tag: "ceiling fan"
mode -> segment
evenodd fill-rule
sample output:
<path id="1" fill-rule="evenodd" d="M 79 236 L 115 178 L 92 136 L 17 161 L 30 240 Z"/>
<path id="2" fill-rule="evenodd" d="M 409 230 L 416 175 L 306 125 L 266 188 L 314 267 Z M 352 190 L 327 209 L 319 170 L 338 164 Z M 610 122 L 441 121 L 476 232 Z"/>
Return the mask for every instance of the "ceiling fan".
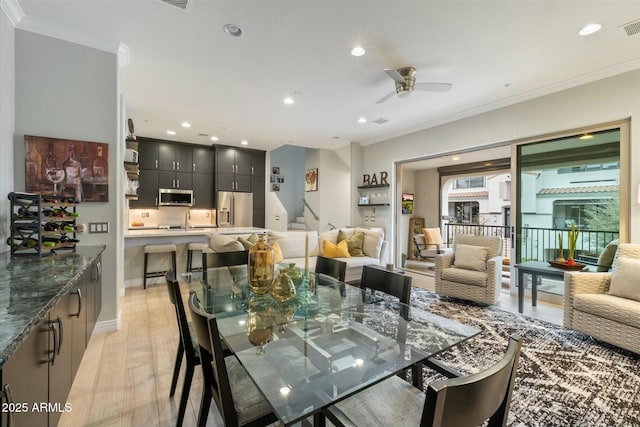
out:
<path id="1" fill-rule="evenodd" d="M 414 89 L 427 91 L 442 92 L 450 91 L 452 84 L 448 83 L 415 83 L 415 73 L 416 69 L 413 67 L 404 67 L 396 69 L 384 69 L 385 73 L 391 77 L 395 82 L 395 90 L 376 101 L 376 105 L 386 101 L 396 94 L 400 97 L 407 97 L 412 93 Z"/>

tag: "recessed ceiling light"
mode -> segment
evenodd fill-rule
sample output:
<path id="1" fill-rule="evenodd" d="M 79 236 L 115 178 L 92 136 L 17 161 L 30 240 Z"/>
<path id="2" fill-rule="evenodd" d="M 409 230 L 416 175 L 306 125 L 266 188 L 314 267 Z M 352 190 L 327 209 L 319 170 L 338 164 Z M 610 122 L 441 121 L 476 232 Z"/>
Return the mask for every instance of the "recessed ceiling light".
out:
<path id="1" fill-rule="evenodd" d="M 455 161 L 459 161 L 460 159 L 460 157 L 459 156 L 455 156 L 450 160 Z"/>
<path id="2" fill-rule="evenodd" d="M 366 52 L 366 51 L 363 47 L 359 46 L 354 46 L 356 47 L 352 48 L 350 52 L 352 56 L 357 56 L 355 57 L 363 56 Z"/>
<path id="3" fill-rule="evenodd" d="M 170 135 L 176 135 L 176 132 L 172 130 L 167 130 L 167 132 L 166 133 Z"/>
<path id="4" fill-rule="evenodd" d="M 291 97 L 285 97 L 283 100 L 284 104 L 289 105 L 291 105 L 295 103 L 294 99 Z"/>
<path id="5" fill-rule="evenodd" d="M 210 140 L 211 139 L 213 141 L 217 141 L 220 139 L 216 136 L 211 136 Z"/>
<path id="6" fill-rule="evenodd" d="M 243 33 L 242 29 L 236 25 L 234 24 L 225 24 L 223 28 L 225 33 L 233 37 L 240 37 Z"/>
<path id="7" fill-rule="evenodd" d="M 588 140 L 593 138 L 594 136 L 591 134 L 587 134 L 589 133 L 585 134 L 584 134 L 579 137 L 580 140 Z"/>
<path id="8" fill-rule="evenodd" d="M 247 145 L 249 144 L 248 141 L 244 140 L 242 140 L 241 143 L 241 145 Z"/>
<path id="9" fill-rule="evenodd" d="M 597 23 L 592 23 L 586 25 L 580 29 L 578 33 L 579 35 L 584 36 L 592 34 L 598 31 L 602 28 L 602 25 Z"/>
<path id="10" fill-rule="evenodd" d="M 185 128 L 190 128 L 191 126 L 191 124 L 190 123 L 185 121 L 186 122 L 182 122 L 181 126 Z"/>
<path id="11" fill-rule="evenodd" d="M 358 123 L 366 123 L 367 121 L 368 120 L 364 117 L 360 117 L 358 120 Z"/>

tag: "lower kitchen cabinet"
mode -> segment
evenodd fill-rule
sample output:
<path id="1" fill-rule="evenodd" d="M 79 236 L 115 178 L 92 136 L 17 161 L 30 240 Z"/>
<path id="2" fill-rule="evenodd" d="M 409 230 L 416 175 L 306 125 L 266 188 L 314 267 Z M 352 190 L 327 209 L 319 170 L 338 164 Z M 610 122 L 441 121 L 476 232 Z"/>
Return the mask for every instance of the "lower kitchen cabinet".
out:
<path id="1" fill-rule="evenodd" d="M 11 357 L 3 366 L 0 372 L 2 387 L 2 413 L 0 413 L 0 426 L 17 427 L 57 426 L 60 417 L 65 408 L 67 397 L 101 309 L 101 257 L 98 257 L 84 272 L 76 284 L 65 296 L 61 297 L 45 318 L 34 328 Z"/>

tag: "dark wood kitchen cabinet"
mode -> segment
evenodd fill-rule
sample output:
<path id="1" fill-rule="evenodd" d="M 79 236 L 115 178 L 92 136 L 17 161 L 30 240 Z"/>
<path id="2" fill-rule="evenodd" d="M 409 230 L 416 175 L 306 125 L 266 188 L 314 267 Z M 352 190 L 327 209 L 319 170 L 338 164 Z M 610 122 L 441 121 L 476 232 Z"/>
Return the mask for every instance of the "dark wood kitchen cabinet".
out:
<path id="1" fill-rule="evenodd" d="M 0 426 L 18 427 L 23 426 L 36 427 L 57 426 L 81 360 L 101 309 L 101 256 L 97 258 L 83 273 L 67 295 L 62 296 L 46 316 L 31 331 L 27 337 L 4 365 L 0 373 L 2 388 L 2 405 L 12 411 L 0 413 Z M 48 405 L 44 409 L 41 405 Z"/>
<path id="2" fill-rule="evenodd" d="M 212 209 L 214 206 L 214 174 L 193 173 L 193 182 L 194 208 L 203 209 Z"/>
<path id="3" fill-rule="evenodd" d="M 195 174 L 214 174 L 213 150 L 208 147 L 196 147 L 192 149 L 193 164 L 192 165 L 192 172 Z"/>
<path id="4" fill-rule="evenodd" d="M 158 170 L 165 171 L 188 172 L 192 171 L 193 156 L 192 155 L 192 147 L 184 145 L 167 142 L 160 142 L 158 145 Z"/>
<path id="5" fill-rule="evenodd" d="M 231 147 L 216 146 L 216 173 L 221 174 L 230 174 L 246 176 L 251 176 L 251 154 L 249 150 Z"/>
<path id="6" fill-rule="evenodd" d="M 184 189 L 189 190 L 193 189 L 193 183 L 192 172 L 187 172 L 167 171 L 160 170 L 158 173 L 158 188 L 173 189 Z"/>
<path id="7" fill-rule="evenodd" d="M 137 191 L 138 199 L 130 201 L 130 208 L 138 209 L 141 208 L 153 208 L 157 207 L 158 201 L 158 191 L 159 187 L 158 182 L 158 170 L 144 169 L 141 168 L 139 172 L 139 186 Z"/>

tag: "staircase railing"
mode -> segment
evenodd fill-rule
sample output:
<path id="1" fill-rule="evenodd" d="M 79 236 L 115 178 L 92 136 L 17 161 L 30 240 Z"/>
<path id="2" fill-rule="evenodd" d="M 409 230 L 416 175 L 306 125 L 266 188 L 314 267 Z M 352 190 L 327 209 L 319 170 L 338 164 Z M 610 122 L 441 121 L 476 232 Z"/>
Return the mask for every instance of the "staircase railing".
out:
<path id="1" fill-rule="evenodd" d="M 313 216 L 316 221 L 320 220 L 319 219 L 319 217 L 313 210 L 307 202 L 306 199 L 303 198 L 303 202 L 305 206 Z"/>

